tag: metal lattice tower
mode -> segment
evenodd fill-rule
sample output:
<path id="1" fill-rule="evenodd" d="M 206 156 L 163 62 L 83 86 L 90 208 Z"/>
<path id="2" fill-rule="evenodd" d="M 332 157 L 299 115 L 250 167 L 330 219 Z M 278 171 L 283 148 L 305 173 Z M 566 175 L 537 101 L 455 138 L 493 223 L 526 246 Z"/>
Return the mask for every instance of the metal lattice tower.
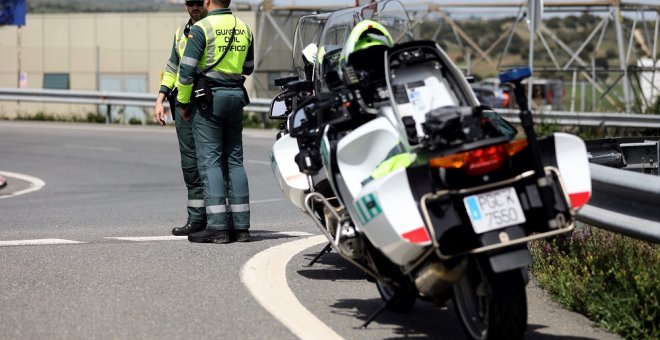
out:
<path id="1" fill-rule="evenodd" d="M 660 3 L 654 4 L 620 0 L 569 1 L 554 1 L 546 0 L 544 4 L 544 19 L 535 38 L 552 63 L 544 64 L 536 57 L 534 61 L 534 72 L 555 73 L 565 76 L 567 72 L 572 76 L 573 90 L 578 80 L 587 81 L 592 87 L 592 104 L 604 100 L 626 112 L 632 112 L 635 100 L 641 98 L 643 107 L 653 103 L 644 102 L 647 98 L 640 95 L 641 82 L 650 83 L 651 99 L 660 94 L 656 78 L 660 77 L 657 51 L 658 47 L 660 19 Z M 437 29 L 431 39 L 437 42 L 452 40 L 458 47 L 461 53 L 456 59 L 467 72 L 480 63 L 486 63 L 496 71 L 512 66 L 503 63 L 511 46 L 512 38 L 526 28 L 527 1 L 492 3 L 474 3 L 435 1 L 418 2 L 402 1 L 413 21 L 413 26 L 431 22 L 437 23 Z M 348 2 L 343 6 L 274 6 L 272 0 L 265 0 L 259 9 L 257 40 L 257 70 L 262 70 L 262 77 L 257 77 L 257 87 L 261 95 L 269 96 L 269 80 L 263 77 L 264 73 L 292 73 L 291 63 L 292 39 L 297 19 L 301 15 L 334 10 L 353 5 Z M 549 17 L 559 15 L 581 14 L 582 13 L 600 13 L 600 21 L 582 38 L 580 46 L 571 46 L 545 24 Z M 486 16 L 496 11 L 502 16 L 511 18 L 510 28 L 495 40 L 483 46 L 478 43 L 478 37 L 471 37 L 461 27 L 461 10 L 473 16 Z M 596 66 L 596 57 L 601 52 L 603 41 L 609 28 L 614 31 L 618 61 L 616 68 L 605 69 Z M 440 32 L 447 27 L 451 30 L 450 37 L 439 37 Z M 644 59 L 653 63 L 633 63 L 634 59 Z M 613 90 L 618 87 L 622 88 L 622 93 L 618 94 Z M 650 24 L 648 18 L 654 16 L 654 22 Z"/>

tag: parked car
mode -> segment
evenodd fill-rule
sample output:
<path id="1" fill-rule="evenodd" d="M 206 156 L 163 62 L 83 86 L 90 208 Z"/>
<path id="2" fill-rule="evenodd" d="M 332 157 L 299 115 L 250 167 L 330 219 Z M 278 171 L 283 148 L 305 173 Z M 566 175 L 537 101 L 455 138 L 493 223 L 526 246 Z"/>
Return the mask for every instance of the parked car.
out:
<path id="1" fill-rule="evenodd" d="M 531 105 L 533 110 L 552 111 L 564 111 L 566 108 L 566 100 L 563 82 L 561 79 L 538 79 L 534 78 L 532 88 L 532 101 Z M 509 95 L 509 99 L 508 105 L 502 107 L 515 108 L 515 99 L 510 85 L 500 83 L 498 78 L 486 78 L 475 86 L 482 88 L 484 87 L 493 89 L 496 92 L 501 91 Z M 527 85 L 527 81 L 523 81 L 523 84 Z"/>
<path id="2" fill-rule="evenodd" d="M 505 91 L 500 87 L 496 88 L 491 86 L 487 86 L 473 85 L 472 87 L 473 91 L 481 104 L 493 108 L 509 108 L 511 104 L 511 95 Z"/>

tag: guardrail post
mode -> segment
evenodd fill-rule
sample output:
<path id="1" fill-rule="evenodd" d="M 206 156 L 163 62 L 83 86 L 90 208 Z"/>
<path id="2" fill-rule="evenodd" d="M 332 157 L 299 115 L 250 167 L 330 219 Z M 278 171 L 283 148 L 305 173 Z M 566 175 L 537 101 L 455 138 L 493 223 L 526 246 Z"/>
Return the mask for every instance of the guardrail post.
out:
<path id="1" fill-rule="evenodd" d="M 107 110 L 106 115 L 106 124 L 110 124 L 112 122 L 111 119 L 111 104 L 107 104 L 106 107 Z"/>

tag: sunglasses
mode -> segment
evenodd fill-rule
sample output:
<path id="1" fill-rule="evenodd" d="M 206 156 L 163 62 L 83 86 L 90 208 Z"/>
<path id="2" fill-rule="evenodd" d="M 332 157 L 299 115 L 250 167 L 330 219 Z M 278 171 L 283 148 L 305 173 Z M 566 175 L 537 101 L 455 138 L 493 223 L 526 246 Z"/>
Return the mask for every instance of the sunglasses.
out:
<path id="1" fill-rule="evenodd" d="M 186 1 L 185 4 L 190 7 L 197 6 L 203 6 L 203 1 Z"/>

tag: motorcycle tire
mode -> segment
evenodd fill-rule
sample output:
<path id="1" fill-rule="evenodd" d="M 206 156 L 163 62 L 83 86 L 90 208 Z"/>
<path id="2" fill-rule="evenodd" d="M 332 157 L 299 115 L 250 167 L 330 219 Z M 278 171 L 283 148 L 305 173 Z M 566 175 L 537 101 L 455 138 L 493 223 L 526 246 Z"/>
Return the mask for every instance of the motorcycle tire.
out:
<path id="1" fill-rule="evenodd" d="M 479 261 L 471 258 L 466 275 L 457 283 L 453 286 L 454 294 L 453 300 L 455 308 L 464 330 L 469 338 L 482 340 L 491 339 L 523 339 L 527 326 L 527 305 L 524 276 L 520 269 L 499 273 L 493 273 L 486 261 Z"/>
<path id="2" fill-rule="evenodd" d="M 376 281 L 376 285 L 380 294 L 382 299 L 386 302 L 393 299 L 388 305 L 388 309 L 394 312 L 401 313 L 409 313 L 413 308 L 415 304 L 417 297 L 417 292 L 413 290 L 402 288 L 397 291 L 396 292 L 394 287 L 385 284 L 379 281 Z"/>

